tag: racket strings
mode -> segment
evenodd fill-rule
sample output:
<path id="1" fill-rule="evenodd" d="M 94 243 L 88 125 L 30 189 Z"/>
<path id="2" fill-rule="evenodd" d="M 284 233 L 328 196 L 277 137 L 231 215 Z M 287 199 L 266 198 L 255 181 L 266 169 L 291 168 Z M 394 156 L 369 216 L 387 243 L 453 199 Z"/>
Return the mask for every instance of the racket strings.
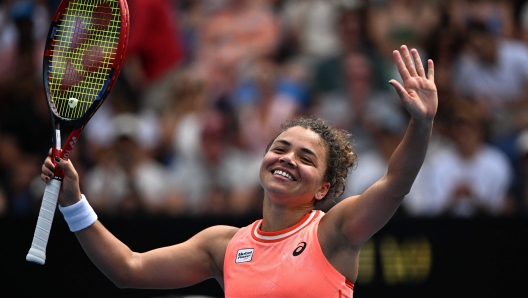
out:
<path id="1" fill-rule="evenodd" d="M 94 102 L 100 98 L 108 78 L 112 72 L 119 39 L 120 25 L 120 10 L 118 1 L 107 0 L 109 1 L 71 1 L 62 18 L 58 23 L 51 49 L 51 58 L 49 62 L 49 73 L 48 77 L 51 100 L 59 116 L 66 118 L 75 119 L 82 117 Z"/>

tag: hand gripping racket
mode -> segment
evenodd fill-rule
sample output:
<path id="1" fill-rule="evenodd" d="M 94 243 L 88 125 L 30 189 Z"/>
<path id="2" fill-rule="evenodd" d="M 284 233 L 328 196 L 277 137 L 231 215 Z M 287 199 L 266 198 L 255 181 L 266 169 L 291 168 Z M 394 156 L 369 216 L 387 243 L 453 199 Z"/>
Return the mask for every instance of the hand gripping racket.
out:
<path id="1" fill-rule="evenodd" d="M 52 162 L 56 156 L 68 159 L 84 127 L 106 98 L 115 82 L 121 70 L 128 42 L 129 20 L 128 7 L 125 0 L 62 0 L 52 20 L 46 43 L 43 62 L 43 82 L 49 109 L 52 115 L 53 135 Z M 46 249 L 64 172 L 55 166 L 54 177 L 47 183 L 31 247 L 26 257 L 27 261 L 44 264 L 46 257 Z M 61 127 L 64 133 L 70 132 L 62 149 L 61 134 Z"/>

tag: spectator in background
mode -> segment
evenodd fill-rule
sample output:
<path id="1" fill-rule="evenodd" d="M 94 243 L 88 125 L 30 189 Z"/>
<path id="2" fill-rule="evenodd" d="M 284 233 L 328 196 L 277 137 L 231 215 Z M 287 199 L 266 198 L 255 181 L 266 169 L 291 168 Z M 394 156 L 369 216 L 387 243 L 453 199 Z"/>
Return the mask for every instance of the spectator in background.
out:
<path id="1" fill-rule="evenodd" d="M 369 122 L 369 112 L 383 105 L 387 105 L 391 111 L 398 112 L 399 104 L 396 97 L 382 90 L 376 88 L 376 73 L 372 64 L 367 55 L 361 52 L 352 52 L 343 58 L 344 78 L 343 88 L 333 92 L 321 93 L 315 98 L 312 111 L 317 116 L 327 119 L 335 126 L 350 131 L 358 144 L 356 148 L 357 154 L 373 149 L 377 146 L 368 128 Z"/>
<path id="2" fill-rule="evenodd" d="M 176 137 L 181 138 L 185 137 L 199 141 L 194 151 L 181 154 L 172 167 L 171 192 L 183 202 L 186 214 L 196 215 L 213 214 L 240 214 L 258 211 L 261 207 L 258 198 L 260 187 L 258 172 L 261 156 L 242 150 L 236 146 L 234 140 L 237 136 L 238 130 L 237 126 L 232 126 L 233 122 L 232 116 L 227 111 L 216 108 L 200 113 L 195 120 L 199 121 L 195 129 L 188 131 L 178 130 L 183 134 Z M 193 133 L 198 135 L 188 135 Z"/>
<path id="3" fill-rule="evenodd" d="M 236 85 L 240 73 L 246 66 L 251 67 L 253 62 L 265 58 L 269 58 L 275 53 L 279 40 L 278 20 L 271 8 L 266 2 L 249 0 L 231 0 L 219 8 L 212 10 L 203 23 L 200 32 L 195 62 L 198 68 L 203 69 L 213 93 L 218 97 L 231 93 Z"/>
<path id="4" fill-rule="evenodd" d="M 123 70 L 128 83 L 137 93 L 141 94 L 139 98 L 141 108 L 152 109 L 159 113 L 166 108 L 170 101 L 172 82 L 183 58 L 184 50 L 176 16 L 176 9 L 171 0 L 129 0 L 128 5 L 132 21 L 130 25 L 130 36 L 128 46 L 126 63 Z"/>
<path id="5" fill-rule="evenodd" d="M 454 90 L 462 97 L 473 99 L 481 105 L 492 124 L 491 130 L 493 139 L 509 134 L 517 129 L 512 117 L 516 105 L 523 100 L 523 96 L 528 90 L 528 45 L 524 43 L 510 39 L 506 39 L 493 34 L 485 23 L 474 23 L 466 28 L 466 38 L 467 46 L 459 55 L 453 67 L 452 77 Z"/>
<path id="6" fill-rule="evenodd" d="M 302 62 L 307 71 L 315 69 L 316 65 L 322 61 L 339 54 L 341 50 L 339 38 L 337 32 L 338 8 L 337 1 L 313 0 L 286 0 L 283 4 L 279 14 L 281 22 L 281 54 L 290 59 L 295 59 Z"/>
<path id="7" fill-rule="evenodd" d="M 349 83 L 346 72 L 347 69 L 345 60 L 348 55 L 359 53 L 366 56 L 372 66 L 374 85 L 376 89 L 388 90 L 387 78 L 383 72 L 383 60 L 378 50 L 373 44 L 368 35 L 367 22 L 367 6 L 360 1 L 355 0 L 353 1 L 344 1 L 339 5 L 339 9 L 337 17 L 336 31 L 338 36 L 341 50 L 336 54 L 323 59 L 315 65 L 313 79 L 311 82 L 311 88 L 314 96 L 316 97 L 321 94 L 336 92 L 341 92 L 346 89 Z"/>
<path id="8" fill-rule="evenodd" d="M 206 0 L 202 1 L 186 0 L 176 1 L 177 13 L 177 17 L 179 21 L 179 27 L 185 51 L 183 65 L 187 65 L 196 59 L 196 55 L 199 50 L 199 41 L 200 29 L 207 20 L 210 10 L 215 8 L 215 3 L 218 3 L 222 1 L 212 1 Z"/>
<path id="9" fill-rule="evenodd" d="M 50 13 L 40 1 L 22 0 L 17 1 L 3 1 L 0 5 L 0 84 L 13 84 L 22 76 L 33 79 L 37 78 L 41 80 L 42 55 L 44 48 L 44 43 L 48 32 L 50 17 Z M 18 82 L 18 85 L 22 84 L 27 82 Z"/>
<path id="10" fill-rule="evenodd" d="M 306 75 L 303 67 L 292 62 L 282 66 L 269 59 L 262 59 L 253 63 L 253 67 L 241 81 L 233 96 L 238 120 L 241 125 L 240 130 L 242 145 L 255 154 L 261 155 L 267 145 L 267 141 L 279 133 L 279 124 L 302 111 L 307 105 L 308 101 L 307 96 Z"/>
<path id="11" fill-rule="evenodd" d="M 102 154 L 98 163 L 86 173 L 84 181 L 90 196 L 90 204 L 103 215 L 164 214 L 168 212 L 179 212 L 179 202 L 170 196 L 168 189 L 170 183 L 166 169 L 149 155 L 140 144 L 142 139 L 141 135 L 140 121 L 137 115 L 129 113 L 115 115 L 112 122 L 112 141 L 109 147 Z"/>
<path id="12" fill-rule="evenodd" d="M 160 130 L 161 134 L 160 143 L 161 160 L 166 164 L 176 163 L 178 158 L 186 158 L 195 154 L 199 151 L 199 147 L 198 132 L 200 124 L 200 119 L 205 111 L 207 111 L 211 103 L 209 91 L 205 75 L 198 70 L 186 66 L 176 77 L 173 86 L 173 96 L 169 107 L 162 114 L 160 120 Z"/>
<path id="13" fill-rule="evenodd" d="M 455 30 L 463 32 L 467 27 L 473 23 L 481 23 L 485 24 L 492 34 L 498 37 L 511 38 L 515 36 L 515 22 L 513 5 L 512 0 L 448 0 L 446 5 L 450 15 L 451 25 Z"/>
<path id="14" fill-rule="evenodd" d="M 134 90 L 129 88 L 124 79 L 120 77 L 114 86 L 108 98 L 86 126 L 83 132 L 83 136 L 79 141 L 86 141 L 85 159 L 89 166 L 92 163 L 101 163 L 100 156 L 106 154 L 107 149 L 111 146 L 115 139 L 115 134 L 113 124 L 114 118 L 121 114 L 132 114 L 139 118 L 139 130 L 138 135 L 140 139 L 139 143 L 145 153 L 153 157 L 157 157 L 159 153 L 160 143 L 160 116 L 151 109 L 140 107 L 134 99 L 135 95 Z"/>
<path id="15" fill-rule="evenodd" d="M 514 208 L 509 196 L 509 192 L 513 179 L 513 170 L 507 156 L 500 150 L 486 143 L 486 121 L 483 116 L 481 107 L 476 103 L 466 100 L 453 101 L 452 112 L 453 117 L 450 125 L 449 134 L 454 146 L 448 147 L 434 156 L 428 175 L 428 196 L 420 198 L 430 205 L 423 210 L 423 215 L 437 216 L 444 215 L 463 217 L 472 217 L 480 215 L 501 216 L 512 212 Z"/>
<path id="16" fill-rule="evenodd" d="M 50 134 L 51 128 L 49 111 L 46 106 L 46 102 L 42 88 L 42 74 L 41 70 L 42 62 L 43 44 L 46 33 L 42 34 L 42 23 L 47 23 L 48 17 L 43 6 L 30 1 L 19 1 L 11 3 L 4 4 L 0 16 L 0 79 L 0 125 L 4 134 L 8 134 L 17 138 L 17 142 L 21 150 L 29 154 L 36 154 L 38 158 L 46 155 L 50 144 Z"/>
<path id="17" fill-rule="evenodd" d="M 165 153 L 164 158 L 172 174 L 171 187 L 171 192 L 184 203 L 184 208 L 188 214 L 199 215 L 211 213 L 219 214 L 251 212 L 255 207 L 252 201 L 254 197 L 254 188 L 250 186 L 259 180 L 257 176 L 244 172 L 255 170 L 253 159 L 260 157 L 261 151 L 255 156 L 239 147 L 240 143 L 239 129 L 236 123 L 238 120 L 230 104 L 220 101 L 212 101 L 206 75 L 199 69 L 188 67 L 179 74 L 175 82 L 172 106 L 162 116 L 162 146 Z M 241 188 L 244 184 L 249 186 Z"/>
<path id="18" fill-rule="evenodd" d="M 437 2 L 429 0 L 384 0 L 382 1 L 369 1 L 368 20 L 368 25 L 370 38 L 388 63 L 392 57 L 392 50 L 402 43 L 420 50 L 425 48 L 425 42 L 431 33 L 438 25 L 440 21 L 441 11 Z"/>

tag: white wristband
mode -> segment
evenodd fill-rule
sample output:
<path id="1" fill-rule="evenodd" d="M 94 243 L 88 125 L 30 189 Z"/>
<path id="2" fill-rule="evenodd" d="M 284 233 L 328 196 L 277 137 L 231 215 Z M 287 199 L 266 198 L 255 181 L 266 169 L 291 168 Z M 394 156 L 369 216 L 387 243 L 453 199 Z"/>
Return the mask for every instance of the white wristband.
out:
<path id="1" fill-rule="evenodd" d="M 80 201 L 72 205 L 65 207 L 59 205 L 59 209 L 62 213 L 69 227 L 72 232 L 76 232 L 90 226 L 97 220 L 97 216 L 95 212 L 88 202 L 84 195 L 82 193 Z"/>

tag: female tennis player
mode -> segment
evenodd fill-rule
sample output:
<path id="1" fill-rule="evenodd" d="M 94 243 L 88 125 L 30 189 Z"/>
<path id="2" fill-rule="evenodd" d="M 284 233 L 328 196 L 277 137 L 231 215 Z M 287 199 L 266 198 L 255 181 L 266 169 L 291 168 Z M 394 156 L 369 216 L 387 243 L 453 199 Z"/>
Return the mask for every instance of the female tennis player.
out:
<path id="1" fill-rule="evenodd" d="M 426 155 L 438 102 L 434 76 L 433 62 L 429 59 L 427 74 L 416 50 L 402 46 L 399 51 L 394 51 L 394 58 L 403 82 L 390 81 L 411 117 L 405 136 L 391 157 L 386 175 L 360 195 L 347 198 L 337 204 L 327 212 L 313 210 L 315 203 L 333 198 L 342 193 L 348 169 L 355 163 L 356 157 L 346 132 L 330 128 L 322 120 L 310 118 L 293 119 L 285 124 L 281 133 L 271 142 L 260 167 L 260 179 L 264 190 L 263 219 L 243 228 L 224 226 L 214 226 L 201 231 L 186 242 L 141 253 L 133 252 L 103 226 L 81 193 L 78 176 L 70 161 L 58 159 L 56 163 L 65 173 L 59 204 L 70 229 L 74 231 L 85 252 L 98 268 L 120 288 L 178 288 L 192 285 L 209 278 L 215 278 L 223 288 L 227 297 L 353 297 L 353 283 L 357 279 L 359 254 L 362 245 L 390 219 L 410 189 Z M 52 173 L 53 163 L 49 156 L 42 167 L 42 178 L 48 182 Z"/>

